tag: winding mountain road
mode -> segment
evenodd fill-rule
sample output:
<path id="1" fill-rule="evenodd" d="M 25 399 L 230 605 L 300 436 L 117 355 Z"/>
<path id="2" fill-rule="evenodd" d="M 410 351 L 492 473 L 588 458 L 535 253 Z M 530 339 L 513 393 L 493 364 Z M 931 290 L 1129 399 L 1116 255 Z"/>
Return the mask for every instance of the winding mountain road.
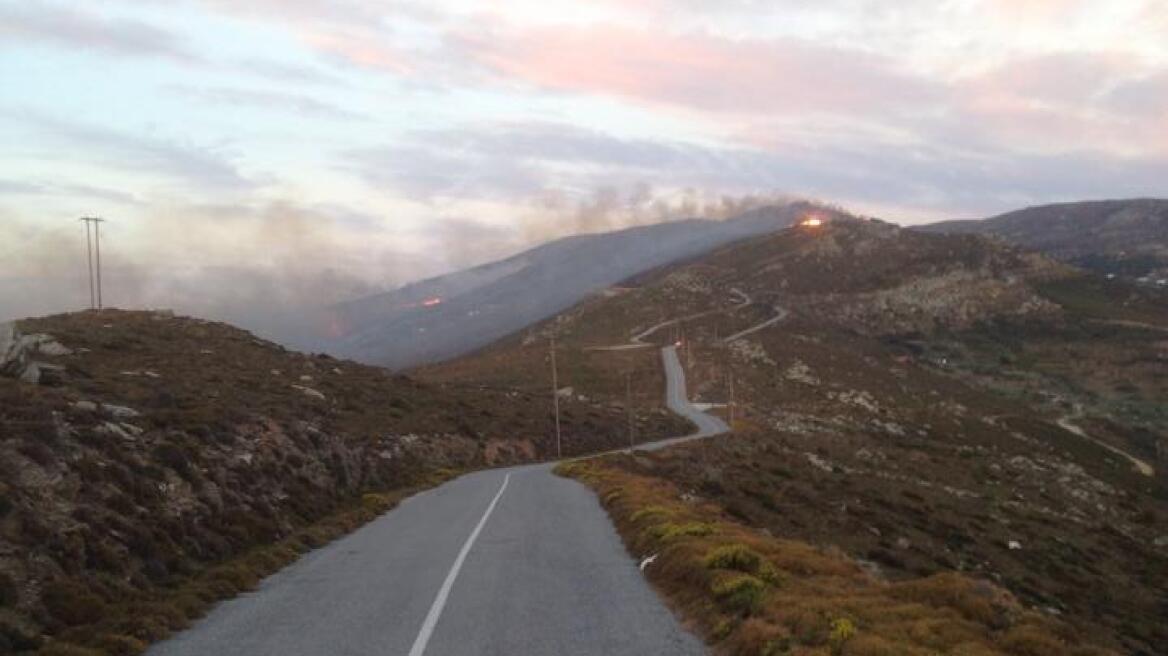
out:
<path id="1" fill-rule="evenodd" d="M 554 475 L 547 463 L 472 473 L 415 496 L 354 533 L 313 552 L 263 582 L 257 590 L 220 605 L 191 628 L 149 649 L 149 656 L 303 656 L 334 655 L 483 656 L 524 655 L 605 656 L 660 654 L 693 655 L 706 653 L 702 642 L 684 629 L 647 584 L 592 492 L 577 482 Z M 699 426 L 694 434 L 637 447 L 650 449 L 727 431 L 726 424 L 691 407 L 686 397 L 685 376 L 673 346 L 662 349 L 667 405 Z"/>

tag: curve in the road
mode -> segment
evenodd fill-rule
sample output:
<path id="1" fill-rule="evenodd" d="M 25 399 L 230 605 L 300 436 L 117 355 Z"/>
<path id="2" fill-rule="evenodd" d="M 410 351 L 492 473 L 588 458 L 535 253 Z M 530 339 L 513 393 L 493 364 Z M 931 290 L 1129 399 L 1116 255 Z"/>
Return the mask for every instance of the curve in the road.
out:
<path id="1" fill-rule="evenodd" d="M 675 654 L 682 656 L 705 654 L 703 643 L 684 629 L 650 588 L 592 492 L 577 482 L 554 475 L 550 463 L 472 473 L 416 496 L 352 534 L 311 553 L 263 582 L 257 590 L 223 603 L 188 630 L 150 648 L 149 656 L 290 656 L 394 654 L 460 656 L 480 656 L 514 654 L 572 656 Z M 653 449 L 726 431 L 725 423 L 694 408 L 686 397 L 685 375 L 673 346 L 662 349 L 668 407 L 697 425 L 695 434 L 638 446 Z"/>
<path id="2" fill-rule="evenodd" d="M 751 305 L 752 301 L 749 296 L 736 287 L 729 290 L 742 299 L 740 303 L 724 309 L 720 308 L 696 313 L 663 321 L 631 336 L 629 342 L 617 345 L 584 347 L 588 351 L 618 351 L 651 347 L 653 345 L 645 341 L 652 334 L 663 328 L 683 322 L 718 314 L 730 314 Z"/>
<path id="3" fill-rule="evenodd" d="M 764 321 L 733 334 L 723 339 L 723 343 L 729 343 L 747 336 L 764 329 L 781 321 L 787 317 L 789 313 L 787 310 L 775 304 L 772 308 L 774 312 L 774 316 Z"/>

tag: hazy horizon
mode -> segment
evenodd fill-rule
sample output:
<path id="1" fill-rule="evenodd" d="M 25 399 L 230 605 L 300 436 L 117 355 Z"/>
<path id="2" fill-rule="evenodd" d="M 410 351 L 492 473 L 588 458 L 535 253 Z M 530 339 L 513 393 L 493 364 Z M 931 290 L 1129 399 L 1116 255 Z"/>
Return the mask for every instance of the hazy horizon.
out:
<path id="1" fill-rule="evenodd" d="M 169 307 L 258 326 L 285 324 L 296 312 L 507 256 L 552 238 L 690 216 L 724 216 L 752 199 L 791 195 L 823 199 L 855 212 L 905 223 L 986 216 L 1039 203 L 1109 197 L 1163 196 L 1168 169 L 1168 7 L 1142 0 L 1097 3 L 1053 0 L 888 3 L 854 0 L 819 3 L 693 2 L 497 3 L 489 10 L 461 2 L 255 2 L 119 0 L 98 5 L 0 2 L 0 76 L 6 88 L 0 115 L 6 146 L 0 174 L 0 316 L 20 316 L 87 306 L 82 215 L 104 215 L 107 301 L 112 305 Z"/>

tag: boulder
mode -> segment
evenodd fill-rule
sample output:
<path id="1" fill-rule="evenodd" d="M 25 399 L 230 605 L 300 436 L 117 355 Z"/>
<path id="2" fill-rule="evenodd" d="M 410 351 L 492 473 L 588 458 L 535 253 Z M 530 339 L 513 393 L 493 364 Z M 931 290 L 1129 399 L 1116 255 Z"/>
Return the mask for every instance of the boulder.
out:
<path id="1" fill-rule="evenodd" d="M 65 367 L 30 360 L 33 355 L 59 356 L 68 355 L 73 352 L 58 342 L 49 335 L 43 334 L 21 335 L 13 322 L 0 323 L 0 375 L 11 377 L 30 384 L 52 384 L 60 382 Z"/>
<path id="2" fill-rule="evenodd" d="M 34 385 L 40 383 L 41 376 L 39 364 L 34 362 L 25 365 L 17 377 L 20 382 Z"/>

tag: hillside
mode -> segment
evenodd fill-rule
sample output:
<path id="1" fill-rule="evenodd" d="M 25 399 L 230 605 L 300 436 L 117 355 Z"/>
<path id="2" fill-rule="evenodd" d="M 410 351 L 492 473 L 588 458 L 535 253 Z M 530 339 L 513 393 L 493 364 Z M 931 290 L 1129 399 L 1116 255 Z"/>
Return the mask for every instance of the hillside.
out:
<path id="1" fill-rule="evenodd" d="M 245 589 L 297 555 L 382 513 L 412 489 L 433 484 L 460 470 L 546 458 L 555 451 L 549 395 L 474 386 L 435 386 L 352 362 L 288 351 L 230 326 L 163 313 L 104 310 L 26 320 L 0 327 L 0 653 L 33 649 L 48 635 L 58 639 L 47 653 L 93 653 L 63 650 L 62 641 L 97 647 L 105 653 L 136 653 L 143 645 L 199 616 L 211 602 Z M 572 454 L 626 445 L 626 409 L 574 398 L 562 399 L 564 452 Z M 653 439 L 686 432 L 687 424 L 663 412 L 646 410 L 635 417 L 639 437 Z"/>
<path id="2" fill-rule="evenodd" d="M 735 435 L 614 460 L 585 476 L 607 494 L 632 485 L 676 489 L 694 511 L 712 503 L 724 519 L 828 555 L 841 554 L 874 580 L 928 586 L 921 577 L 956 573 L 1004 587 L 1021 605 L 1063 625 L 1060 639 L 1000 653 L 1072 653 L 1070 645 L 1087 638 L 1130 654 L 1156 654 L 1168 638 L 1162 620 L 1168 583 L 1168 414 L 1161 400 L 1168 397 L 1168 298 L 1160 291 L 1098 277 L 981 236 L 933 234 L 871 221 L 839 221 L 821 226 L 800 226 L 729 245 L 704 256 L 637 277 L 467 358 L 417 371 L 426 380 L 523 380 L 526 360 L 554 334 L 565 361 L 577 362 L 577 371 L 562 380 L 591 398 L 621 397 L 624 380 L 610 358 L 655 357 L 654 345 L 679 341 L 693 397 L 716 406 L 733 399 Z M 829 617 L 810 618 L 761 604 L 758 616 L 714 615 L 707 635 L 731 652 L 763 633 L 801 653 L 826 653 Z M 914 648 L 873 653 L 928 653 L 947 641 L 919 626 L 898 638 Z M 638 514 L 614 516 L 632 548 L 648 543 Z M 675 569 L 655 577 L 665 594 L 684 594 Z M 841 596 L 836 612 L 871 618 L 870 610 L 846 610 L 848 594 L 871 598 L 860 586 Z M 695 610 L 702 625 L 706 606 L 684 595 L 673 600 Z M 637 344 L 629 340 L 658 325 Z M 869 630 L 889 636 L 891 625 Z"/>
<path id="3" fill-rule="evenodd" d="M 446 360 L 466 353 L 571 306 L 590 294 L 641 272 L 705 252 L 728 242 L 790 226 L 811 212 L 834 215 L 832 210 L 801 202 L 775 207 L 764 207 L 724 221 L 693 219 L 560 239 L 497 262 L 411 284 L 391 292 L 347 302 L 334 308 L 333 330 L 337 336 L 328 350 L 365 362 L 399 368 Z"/>
<path id="4" fill-rule="evenodd" d="M 1045 253 L 1053 257 L 1084 268 L 1134 279 L 1143 278 L 1145 283 L 1156 284 L 1158 280 L 1168 279 L 1168 199 L 1133 199 L 1065 203 L 1031 207 L 980 220 L 946 221 L 925 226 L 919 229 L 935 232 L 993 235 L 1018 245 Z"/>

